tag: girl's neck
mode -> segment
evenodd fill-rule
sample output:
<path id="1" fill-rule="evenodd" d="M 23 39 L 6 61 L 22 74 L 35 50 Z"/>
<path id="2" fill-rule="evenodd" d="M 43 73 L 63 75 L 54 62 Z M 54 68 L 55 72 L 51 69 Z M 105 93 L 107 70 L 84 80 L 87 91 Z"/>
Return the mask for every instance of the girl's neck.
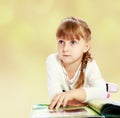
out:
<path id="1" fill-rule="evenodd" d="M 81 60 L 80 60 L 78 61 L 77 61 L 73 63 L 65 64 L 63 63 L 65 69 L 68 74 L 69 79 L 72 79 L 74 76 L 77 70 L 81 63 Z"/>

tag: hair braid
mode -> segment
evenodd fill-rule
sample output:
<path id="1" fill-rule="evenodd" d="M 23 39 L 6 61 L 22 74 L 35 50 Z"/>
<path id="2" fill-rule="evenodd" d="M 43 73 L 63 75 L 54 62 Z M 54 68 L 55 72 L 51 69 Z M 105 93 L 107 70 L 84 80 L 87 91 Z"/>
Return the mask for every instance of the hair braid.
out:
<path id="1" fill-rule="evenodd" d="M 75 85 L 75 88 L 79 88 L 79 87 L 83 86 L 84 82 L 85 74 L 84 74 L 87 64 L 89 60 L 92 60 L 91 54 L 87 51 L 87 52 L 83 54 L 82 62 L 81 67 L 81 71 L 78 79 Z"/>

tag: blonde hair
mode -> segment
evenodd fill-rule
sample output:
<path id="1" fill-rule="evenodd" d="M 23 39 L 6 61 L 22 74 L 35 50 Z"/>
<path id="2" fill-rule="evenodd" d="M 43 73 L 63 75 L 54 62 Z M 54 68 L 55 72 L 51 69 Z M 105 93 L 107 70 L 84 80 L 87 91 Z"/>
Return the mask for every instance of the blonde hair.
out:
<path id="1" fill-rule="evenodd" d="M 88 26 L 86 22 L 78 18 L 72 17 L 66 17 L 68 18 L 64 18 L 60 24 L 57 30 L 56 35 L 57 38 L 61 38 L 65 40 L 73 40 L 75 39 L 80 40 L 82 38 L 88 42 L 91 40 L 91 31 Z M 83 54 L 81 66 L 81 71 L 78 79 L 76 83 L 75 84 L 75 88 L 79 88 L 79 87 L 83 86 L 84 82 L 85 75 L 84 74 L 85 69 L 87 65 L 87 63 L 89 60 L 93 60 L 92 59 L 91 55 L 88 50 L 87 52 Z"/>

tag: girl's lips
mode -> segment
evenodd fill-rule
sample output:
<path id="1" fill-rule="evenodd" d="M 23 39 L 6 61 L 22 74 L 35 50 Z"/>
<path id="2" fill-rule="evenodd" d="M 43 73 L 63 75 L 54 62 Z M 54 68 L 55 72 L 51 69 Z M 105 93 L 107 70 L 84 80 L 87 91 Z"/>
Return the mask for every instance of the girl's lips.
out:
<path id="1" fill-rule="evenodd" d="M 69 55 L 62 55 L 65 56 L 71 56 Z"/>

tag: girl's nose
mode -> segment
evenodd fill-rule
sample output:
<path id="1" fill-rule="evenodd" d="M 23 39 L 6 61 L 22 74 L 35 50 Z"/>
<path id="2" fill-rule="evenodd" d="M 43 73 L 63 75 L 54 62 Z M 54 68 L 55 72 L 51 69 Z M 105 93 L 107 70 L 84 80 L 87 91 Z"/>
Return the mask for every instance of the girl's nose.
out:
<path id="1" fill-rule="evenodd" d="M 69 46 L 66 42 L 63 49 L 64 52 L 65 50 L 65 52 L 69 50 Z"/>

